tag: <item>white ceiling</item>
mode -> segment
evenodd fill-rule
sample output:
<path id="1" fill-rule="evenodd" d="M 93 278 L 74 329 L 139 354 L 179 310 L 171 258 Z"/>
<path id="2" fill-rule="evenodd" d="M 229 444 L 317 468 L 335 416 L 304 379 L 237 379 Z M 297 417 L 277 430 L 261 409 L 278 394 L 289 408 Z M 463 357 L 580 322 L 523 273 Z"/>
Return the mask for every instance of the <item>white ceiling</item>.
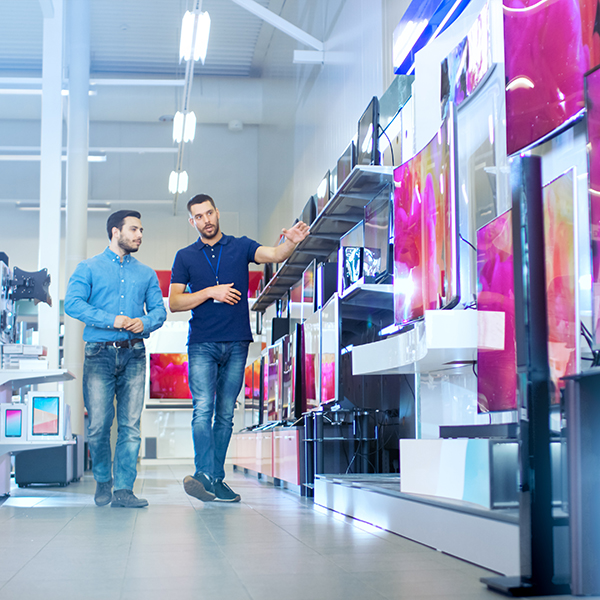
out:
<path id="1" fill-rule="evenodd" d="M 183 77 L 185 66 L 179 64 L 179 41 L 182 16 L 192 5 L 192 0 L 91 0 L 91 77 L 113 75 Z M 230 0 L 203 0 L 202 9 L 209 12 L 211 19 L 210 43 L 205 64 L 196 64 L 196 75 L 259 77 L 267 49 L 273 34 L 273 28 Z M 42 32 L 43 18 L 39 0 L 1 0 L 0 5 L 0 73 L 5 76 L 16 75 L 40 76 L 42 67 Z M 256 0 L 262 5 L 280 14 L 287 0 Z"/>

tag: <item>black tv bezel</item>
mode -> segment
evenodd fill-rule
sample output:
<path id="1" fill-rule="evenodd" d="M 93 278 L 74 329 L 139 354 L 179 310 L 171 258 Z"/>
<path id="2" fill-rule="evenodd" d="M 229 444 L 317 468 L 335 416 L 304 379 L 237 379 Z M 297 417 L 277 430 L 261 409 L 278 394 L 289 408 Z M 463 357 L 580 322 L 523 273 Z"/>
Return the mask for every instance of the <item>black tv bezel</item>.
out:
<path id="1" fill-rule="evenodd" d="M 301 214 L 299 220 L 310 226 L 316 220 L 317 214 L 317 210 L 316 197 L 313 195 L 309 197 L 309 198 L 303 209 Z"/>
<path id="2" fill-rule="evenodd" d="M 380 164 L 379 147 L 379 101 L 377 96 L 373 96 L 368 106 L 358 121 L 356 151 L 356 164 L 363 166 L 377 166 Z M 373 145 L 368 162 L 363 162 L 363 156 L 367 157 L 370 154 L 361 152 L 361 124 L 365 119 L 365 117 L 369 117 L 369 122 L 373 123 Z"/>

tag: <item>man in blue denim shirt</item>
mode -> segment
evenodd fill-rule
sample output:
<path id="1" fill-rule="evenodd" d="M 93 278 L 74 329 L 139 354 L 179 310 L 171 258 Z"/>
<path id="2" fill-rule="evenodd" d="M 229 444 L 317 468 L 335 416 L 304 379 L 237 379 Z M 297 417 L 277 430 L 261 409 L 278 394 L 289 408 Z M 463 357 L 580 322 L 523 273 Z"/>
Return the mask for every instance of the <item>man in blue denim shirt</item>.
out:
<path id="1" fill-rule="evenodd" d="M 141 214 L 136 211 L 121 210 L 111 215 L 106 223 L 110 244 L 103 253 L 79 263 L 69 281 L 65 302 L 65 313 L 85 323 L 83 338 L 86 343 L 83 379 L 84 402 L 89 418 L 87 437 L 92 459 L 93 474 L 97 483 L 95 501 L 99 507 L 112 501 L 112 507 L 147 507 L 147 501 L 133 495 L 133 487 L 137 474 L 137 460 L 140 444 L 140 419 L 143 406 L 146 366 L 146 353 L 143 339 L 162 325 L 167 316 L 156 273 L 130 255 L 138 250 L 142 241 Z M 110 431 L 114 416 L 114 400 L 116 394 L 118 434 L 114 462 L 114 495 L 111 462 Z"/>
<path id="2" fill-rule="evenodd" d="M 235 402 L 241 389 L 249 345 L 252 340 L 247 299 L 249 276 L 248 263 L 280 263 L 291 255 L 296 245 L 309 234 L 308 226 L 300 221 L 289 230 L 282 230 L 286 240 L 276 247 L 265 247 L 246 237 L 238 238 L 222 234 L 219 223 L 219 212 L 210 196 L 201 193 L 188 201 L 189 221 L 201 236 L 196 242 L 178 252 L 173 265 L 169 298 L 170 309 L 174 312 L 192 310 L 188 342 L 189 368 L 189 383 L 193 398 L 192 430 L 195 454 L 195 474 L 184 479 L 184 489 L 190 495 L 204 501 L 238 502 L 242 498 L 224 483 L 224 463 L 232 431 Z"/>

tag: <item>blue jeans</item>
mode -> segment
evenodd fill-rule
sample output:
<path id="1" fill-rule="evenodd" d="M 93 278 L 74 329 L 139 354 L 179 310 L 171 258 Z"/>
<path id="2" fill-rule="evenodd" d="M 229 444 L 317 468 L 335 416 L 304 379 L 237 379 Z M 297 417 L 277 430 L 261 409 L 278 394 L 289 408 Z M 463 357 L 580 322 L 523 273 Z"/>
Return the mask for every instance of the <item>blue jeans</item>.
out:
<path id="1" fill-rule="evenodd" d="M 193 399 L 192 431 L 195 455 L 195 472 L 202 472 L 214 478 L 221 478 L 225 476 L 224 463 L 233 428 L 233 418 L 235 403 L 243 384 L 245 364 L 248 352 L 249 342 L 208 342 L 190 344 L 188 348 L 189 364 L 189 384 Z"/>
<path id="2" fill-rule="evenodd" d="M 117 348 L 99 343 L 87 342 L 85 348 L 85 356 L 83 378 L 83 394 L 89 420 L 87 434 L 87 439 L 91 454 L 94 478 L 98 482 L 107 482 L 111 480 L 111 459 L 110 432 L 115 413 L 114 400 L 116 394 L 116 405 L 118 432 L 114 461 L 114 489 L 132 489 L 137 475 L 137 460 L 141 441 L 140 430 L 140 419 L 143 406 L 146 366 L 146 356 L 144 342 L 138 342 L 131 348 Z"/>

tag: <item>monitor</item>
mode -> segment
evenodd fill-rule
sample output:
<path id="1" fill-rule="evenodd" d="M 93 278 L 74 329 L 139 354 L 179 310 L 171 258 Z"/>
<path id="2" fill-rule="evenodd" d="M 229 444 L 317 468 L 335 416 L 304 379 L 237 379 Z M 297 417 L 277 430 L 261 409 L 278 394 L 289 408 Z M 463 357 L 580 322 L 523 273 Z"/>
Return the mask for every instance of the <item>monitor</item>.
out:
<path id="1" fill-rule="evenodd" d="M 357 165 L 380 165 L 378 144 L 379 134 L 379 105 L 378 98 L 374 96 L 358 122 L 357 161 Z"/>
<path id="2" fill-rule="evenodd" d="M 392 202 L 389 189 L 385 190 L 365 206 L 364 231 L 364 247 L 363 268 L 365 283 L 379 282 L 389 274 L 389 255 L 391 251 L 390 238 L 390 220 Z"/>
<path id="3" fill-rule="evenodd" d="M 339 298 L 336 293 L 321 310 L 321 377 L 320 404 L 325 405 L 337 402 L 339 399 L 339 377 L 340 355 L 340 339 Z"/>
<path id="4" fill-rule="evenodd" d="M 330 173 L 328 170 L 327 172 L 321 181 L 317 189 L 316 198 L 316 212 L 318 216 L 322 211 L 329 201 L 330 197 Z"/>
<path id="5" fill-rule="evenodd" d="M 316 302 L 315 291 L 316 265 L 316 260 L 313 260 L 304 271 L 302 277 L 302 319 L 304 320 L 314 313 L 315 309 L 315 300 Z"/>
<path id="6" fill-rule="evenodd" d="M 189 388 L 188 363 L 188 355 L 185 353 L 150 353 L 150 378 L 149 395 L 150 399 L 157 399 L 169 401 L 178 400 L 188 400 L 193 398 Z"/>
<path id="7" fill-rule="evenodd" d="M 311 410 L 317 408 L 320 402 L 320 371 L 321 361 L 320 357 L 321 345 L 320 318 L 320 312 L 316 312 L 303 322 L 303 335 L 304 345 L 303 354 L 304 358 L 303 363 L 303 383 L 302 387 L 304 397 L 303 410 Z"/>
<path id="8" fill-rule="evenodd" d="M 8 403 L 0 405 L 1 410 L 0 417 L 0 441 L 8 442 L 27 439 L 27 405 L 22 403 Z"/>
<path id="9" fill-rule="evenodd" d="M 337 187 L 339 189 L 348 177 L 356 164 L 356 147 L 353 140 L 351 141 L 337 162 Z"/>
<path id="10" fill-rule="evenodd" d="M 63 440 L 65 428 L 65 409 L 63 393 L 60 390 L 55 392 L 29 392 L 27 397 L 28 411 L 28 420 L 27 437 L 29 441 L 52 440 Z"/>
<path id="11" fill-rule="evenodd" d="M 316 218 L 317 214 L 317 208 L 315 195 L 310 197 L 305 205 L 299 218 L 299 220 L 310 226 Z"/>

